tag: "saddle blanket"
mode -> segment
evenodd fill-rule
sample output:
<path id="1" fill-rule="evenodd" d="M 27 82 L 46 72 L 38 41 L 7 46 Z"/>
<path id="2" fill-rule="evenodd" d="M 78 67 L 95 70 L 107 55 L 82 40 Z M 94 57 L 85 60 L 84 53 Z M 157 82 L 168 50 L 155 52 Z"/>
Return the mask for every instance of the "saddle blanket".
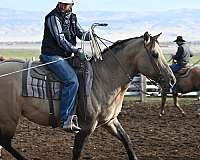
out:
<path id="1" fill-rule="evenodd" d="M 25 71 L 23 71 L 22 76 L 22 96 L 28 97 L 32 97 L 44 99 L 48 99 L 59 100 L 60 98 L 60 96 L 62 84 L 56 77 L 52 72 L 48 71 L 47 67 L 45 66 L 39 67 L 35 67 L 41 64 L 40 62 L 28 61 L 24 63 L 24 69 L 28 69 Z M 51 75 L 52 76 L 48 76 L 52 78 L 48 79 L 48 85 L 47 82 L 47 75 Z M 50 91 L 51 95 L 49 93 L 48 86 L 50 87 Z"/>
<path id="2" fill-rule="evenodd" d="M 23 71 L 22 76 L 22 96 L 28 97 L 32 97 L 44 99 L 50 100 L 48 99 L 59 100 L 60 100 L 61 90 L 63 83 L 58 79 L 54 73 L 48 70 L 47 66 L 41 66 L 39 67 L 37 66 L 42 64 L 42 63 L 34 61 L 28 61 L 24 63 L 24 69 L 27 71 Z M 71 64 L 75 70 L 78 78 L 79 80 L 79 89 L 78 94 L 81 98 L 89 96 L 91 92 L 93 77 L 93 71 L 92 67 L 90 63 L 86 61 L 80 63 L 78 59 L 74 59 Z"/>

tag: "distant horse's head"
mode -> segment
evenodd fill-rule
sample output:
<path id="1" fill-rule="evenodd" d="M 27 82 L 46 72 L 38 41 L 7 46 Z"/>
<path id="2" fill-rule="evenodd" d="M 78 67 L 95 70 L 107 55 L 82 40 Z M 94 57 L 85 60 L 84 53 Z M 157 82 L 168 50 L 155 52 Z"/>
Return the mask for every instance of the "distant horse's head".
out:
<path id="1" fill-rule="evenodd" d="M 148 32 L 146 32 L 143 37 L 143 42 L 139 42 L 142 43 L 143 43 L 144 47 L 140 50 L 135 59 L 135 63 L 139 72 L 143 74 L 149 78 L 159 83 L 163 90 L 168 91 L 175 82 L 175 78 L 163 55 L 162 51 L 157 40 L 161 33 L 153 37 L 148 34 Z"/>

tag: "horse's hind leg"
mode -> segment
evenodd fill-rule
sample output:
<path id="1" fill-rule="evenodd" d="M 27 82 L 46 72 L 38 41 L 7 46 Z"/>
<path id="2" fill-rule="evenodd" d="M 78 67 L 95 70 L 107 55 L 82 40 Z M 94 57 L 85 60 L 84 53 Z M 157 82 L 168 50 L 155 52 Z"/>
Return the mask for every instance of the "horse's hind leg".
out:
<path id="1" fill-rule="evenodd" d="M 12 147 L 11 143 L 11 139 L 1 138 L 0 141 L 0 145 L 14 157 L 18 160 L 26 160 L 23 156 Z"/>
<path id="2" fill-rule="evenodd" d="M 129 159 L 130 160 L 137 160 L 137 158 L 134 149 L 133 151 L 132 143 L 128 135 L 122 127 L 117 118 L 116 117 L 113 121 L 107 124 L 105 125 L 107 126 L 104 126 L 111 134 L 119 139 L 123 144 L 127 152 Z"/>
<path id="3" fill-rule="evenodd" d="M 178 102 L 178 93 L 173 93 L 174 106 L 178 108 L 178 110 L 183 114 L 181 115 L 185 116 L 185 112 L 184 111 L 180 106 Z"/>

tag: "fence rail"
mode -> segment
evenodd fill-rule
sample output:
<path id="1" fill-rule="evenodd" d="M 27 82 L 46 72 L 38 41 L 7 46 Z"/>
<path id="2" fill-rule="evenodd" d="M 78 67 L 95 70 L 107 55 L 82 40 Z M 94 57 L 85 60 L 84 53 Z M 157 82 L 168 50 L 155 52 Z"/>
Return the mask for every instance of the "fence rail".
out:
<path id="1" fill-rule="evenodd" d="M 160 89 L 149 81 L 145 76 L 141 75 L 138 75 L 134 77 L 132 82 L 129 87 L 126 93 L 125 92 L 125 96 L 139 96 L 141 97 L 141 101 L 144 101 L 144 97 L 147 96 L 151 95 L 159 97 L 160 95 L 161 97 L 161 93 L 159 91 Z M 181 96 L 196 96 L 200 101 L 200 92 L 190 92 L 186 94 L 181 94 Z M 146 95 L 141 91 L 143 91 L 149 94 L 150 95 Z M 170 97 L 170 94 L 169 95 Z"/>

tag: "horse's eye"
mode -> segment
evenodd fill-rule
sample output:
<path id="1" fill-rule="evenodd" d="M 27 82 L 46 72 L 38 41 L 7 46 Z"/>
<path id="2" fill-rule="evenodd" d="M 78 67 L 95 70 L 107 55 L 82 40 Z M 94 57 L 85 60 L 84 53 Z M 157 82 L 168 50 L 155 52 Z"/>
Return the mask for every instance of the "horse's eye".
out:
<path id="1" fill-rule="evenodd" d="M 159 56 L 158 53 L 152 52 L 152 57 L 156 58 L 157 60 Z"/>

